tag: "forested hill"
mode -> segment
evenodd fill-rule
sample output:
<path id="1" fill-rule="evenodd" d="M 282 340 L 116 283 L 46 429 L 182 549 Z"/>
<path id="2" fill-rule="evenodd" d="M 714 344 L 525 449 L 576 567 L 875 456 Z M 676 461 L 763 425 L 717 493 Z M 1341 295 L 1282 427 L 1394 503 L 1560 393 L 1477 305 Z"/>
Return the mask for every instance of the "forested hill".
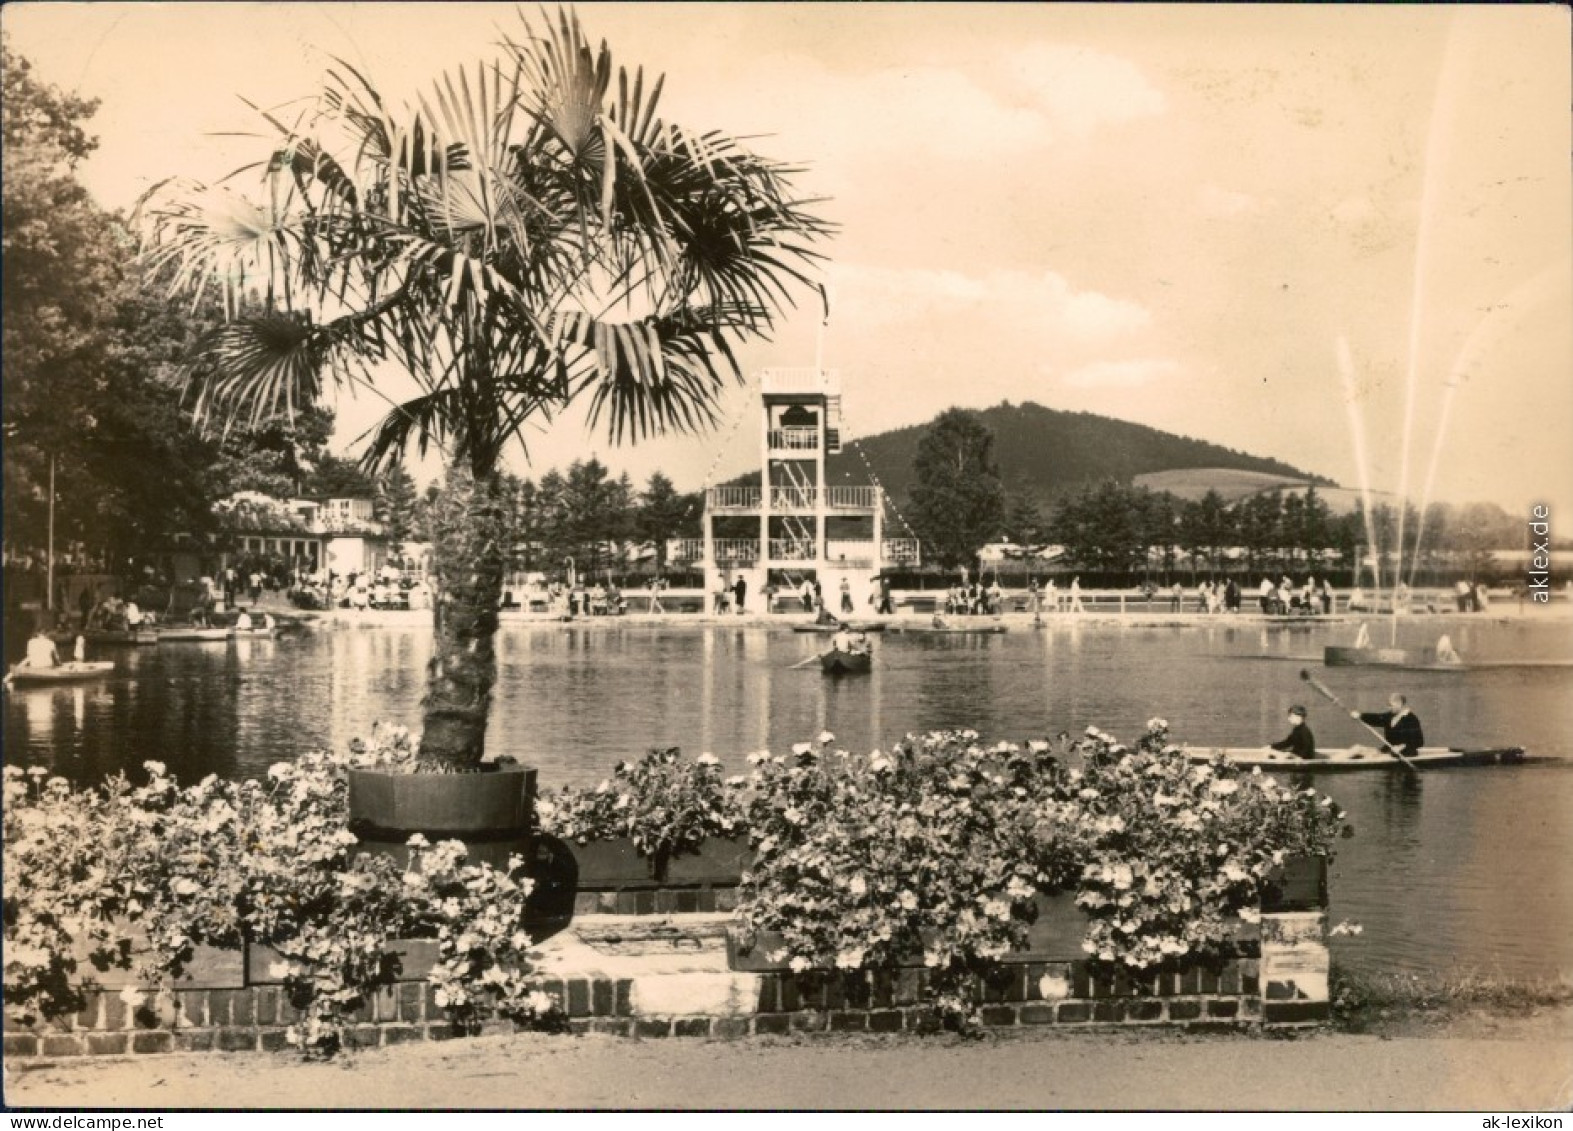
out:
<path id="1" fill-rule="evenodd" d="M 1023 489 L 1042 505 L 1074 492 L 1089 483 L 1111 478 L 1125 483 L 1140 474 L 1181 469 L 1234 469 L 1329 483 L 1325 477 L 1310 475 L 1278 460 L 1248 454 L 1141 425 L 1089 413 L 1052 410 L 1033 403 L 1005 403 L 977 412 L 994 437 L 994 451 L 1006 490 Z M 913 479 L 912 462 L 926 424 L 873 435 L 849 445 L 829 462 L 828 482 L 868 481 L 859 450 L 890 495 L 897 500 L 909 497 Z"/>

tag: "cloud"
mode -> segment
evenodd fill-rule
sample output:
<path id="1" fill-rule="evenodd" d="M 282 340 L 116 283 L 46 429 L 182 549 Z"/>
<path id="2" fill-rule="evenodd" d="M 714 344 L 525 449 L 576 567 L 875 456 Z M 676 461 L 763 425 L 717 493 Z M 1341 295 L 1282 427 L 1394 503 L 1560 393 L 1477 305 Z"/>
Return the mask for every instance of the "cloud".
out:
<path id="1" fill-rule="evenodd" d="M 747 87 L 730 93 L 725 102 L 733 119 L 782 138 L 789 148 L 816 153 L 817 163 L 912 161 L 969 162 L 1013 158 L 1066 141 L 1082 141 L 1104 128 L 1163 113 L 1166 100 L 1133 63 L 1095 51 L 1052 45 L 1035 45 L 1004 54 L 988 67 L 960 68 L 914 64 L 848 75 L 804 56 L 781 54 L 760 58 L 749 74 Z M 805 123 L 812 123 L 812 134 L 802 132 Z"/>
<path id="2" fill-rule="evenodd" d="M 1183 367 L 1172 359 L 1148 358 L 1113 361 L 1097 361 L 1074 370 L 1063 378 L 1063 384 L 1068 388 L 1091 389 L 1131 388 L 1144 386 L 1175 377 L 1183 372 Z"/>
<path id="3" fill-rule="evenodd" d="M 1167 107 L 1162 93 L 1149 83 L 1139 68 L 1127 60 L 1093 50 L 1057 44 L 1035 44 L 1015 52 L 1005 67 L 1016 88 L 1028 94 L 1049 131 L 1054 135 L 1084 138 L 1105 125 L 1116 125 L 1163 113 Z"/>
<path id="4" fill-rule="evenodd" d="M 1141 331 L 1151 324 L 1151 314 L 1138 303 L 1094 291 L 1076 289 L 1064 276 L 1052 271 L 999 270 L 976 276 L 951 270 L 903 269 L 839 263 L 832 272 L 833 318 L 862 327 L 953 319 L 978 331 L 985 325 L 1027 340 L 1060 339 L 1078 343 L 1105 342 Z"/>

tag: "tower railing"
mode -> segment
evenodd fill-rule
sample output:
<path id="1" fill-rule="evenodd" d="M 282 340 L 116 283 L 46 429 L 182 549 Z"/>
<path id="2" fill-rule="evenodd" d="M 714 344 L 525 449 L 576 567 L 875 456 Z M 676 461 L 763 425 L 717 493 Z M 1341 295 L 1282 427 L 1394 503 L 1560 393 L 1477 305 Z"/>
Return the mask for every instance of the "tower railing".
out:
<path id="1" fill-rule="evenodd" d="M 819 431 L 818 427 L 794 426 L 769 429 L 767 437 L 768 447 L 773 451 L 816 451 L 819 446 Z"/>
<path id="2" fill-rule="evenodd" d="M 707 503 L 712 510 L 757 510 L 761 502 L 761 488 L 754 486 L 725 486 L 708 488 Z"/>
<path id="3" fill-rule="evenodd" d="M 871 486 L 832 486 L 827 489 L 827 504 L 834 509 L 845 509 L 874 510 L 878 503 L 877 489 Z"/>
<path id="4" fill-rule="evenodd" d="M 806 486 L 771 486 L 771 507 L 773 511 L 811 510 L 815 509 L 818 493 L 815 488 Z"/>
<path id="5" fill-rule="evenodd" d="M 839 371 L 820 369 L 813 367 L 783 367 L 761 370 L 761 390 L 766 395 L 791 395 L 798 394 L 839 395 L 840 391 Z"/>

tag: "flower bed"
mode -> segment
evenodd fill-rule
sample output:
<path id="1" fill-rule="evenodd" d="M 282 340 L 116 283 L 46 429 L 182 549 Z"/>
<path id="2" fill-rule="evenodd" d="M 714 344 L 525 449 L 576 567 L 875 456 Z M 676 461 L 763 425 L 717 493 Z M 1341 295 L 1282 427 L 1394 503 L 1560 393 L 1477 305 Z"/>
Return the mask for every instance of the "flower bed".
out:
<path id="1" fill-rule="evenodd" d="M 570 842 L 578 865 L 576 908 L 582 911 L 631 914 L 731 910 L 748 855 L 741 801 L 742 778 L 723 779 L 718 760 L 707 754 L 686 762 L 677 748 L 654 749 L 637 762 L 620 761 L 612 776 L 592 789 L 564 789 L 540 799 L 537 806 L 541 830 Z"/>
<path id="2" fill-rule="evenodd" d="M 399 975 L 398 938 L 429 938 L 440 956 L 427 973 L 435 1004 L 463 1029 L 495 1015 L 530 1022 L 551 1012 L 548 1000 L 530 988 L 529 939 L 521 927 L 530 885 L 520 868 L 467 863 L 461 845 L 410 840 L 416 860 L 406 868 L 386 858 L 360 854 L 347 827 L 346 770 L 356 767 L 407 765 L 415 747 L 403 731 L 385 731 L 339 755 L 316 753 L 272 767 L 265 781 L 226 782 L 213 777 L 181 789 L 157 763 L 147 763 L 147 783 L 135 786 L 121 774 L 97 789 L 78 789 L 40 769 L 5 771 L 4 851 L 5 1005 L 7 1017 L 23 1024 L 77 1013 L 100 976 L 116 970 L 134 974 L 122 995 L 133 1009 L 178 985 L 200 947 L 237 952 L 259 943 L 277 952 L 271 968 L 295 1013 L 286 1037 L 306 1050 L 332 1050 L 357 1011 Z"/>
<path id="3" fill-rule="evenodd" d="M 758 756 L 747 816 L 756 857 L 742 887 L 738 920 L 745 950 L 763 939 L 771 966 L 798 973 L 893 970 L 920 961 L 935 1005 L 955 1024 L 980 1017 L 980 981 L 1015 954 L 1029 954 L 1042 893 L 1071 893 L 1086 919 L 1079 952 L 1094 977 L 1147 977 L 1200 964 L 1216 964 L 1235 955 L 1241 926 L 1258 923 L 1261 887 L 1293 856 L 1327 856 L 1344 822 L 1330 798 L 1285 787 L 1264 774 L 1244 774 L 1221 760 L 1196 766 L 1167 741 L 1167 725 L 1156 719 L 1133 749 L 1094 729 L 1073 742 L 985 745 L 970 731 L 910 737 L 888 751 L 862 756 L 833 748 L 831 736 L 797 746 L 789 757 Z"/>

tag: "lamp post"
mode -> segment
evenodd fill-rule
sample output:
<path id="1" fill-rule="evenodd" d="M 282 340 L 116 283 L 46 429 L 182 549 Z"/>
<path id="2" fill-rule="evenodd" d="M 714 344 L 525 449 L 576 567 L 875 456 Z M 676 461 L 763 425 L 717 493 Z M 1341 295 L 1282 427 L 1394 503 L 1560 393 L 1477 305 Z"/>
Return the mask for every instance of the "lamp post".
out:
<path id="1" fill-rule="evenodd" d="M 46 562 L 46 608 L 50 613 L 54 613 L 54 556 L 55 498 L 56 456 L 51 454 L 49 464 L 49 483 Z"/>

